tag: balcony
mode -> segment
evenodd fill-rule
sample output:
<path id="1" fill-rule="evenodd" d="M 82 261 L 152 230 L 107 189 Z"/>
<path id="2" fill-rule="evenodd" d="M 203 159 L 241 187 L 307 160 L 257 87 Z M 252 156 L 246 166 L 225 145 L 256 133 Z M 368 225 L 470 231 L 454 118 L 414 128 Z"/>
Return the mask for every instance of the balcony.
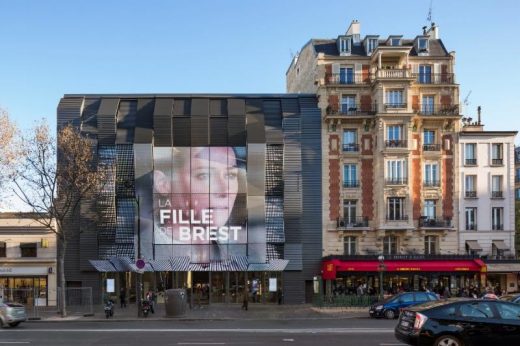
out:
<path id="1" fill-rule="evenodd" d="M 422 73 L 416 73 L 412 75 L 415 79 L 416 83 L 421 84 L 433 84 L 437 85 L 442 84 L 454 84 L 455 82 L 455 77 L 453 73 L 439 73 L 441 74 L 435 73 L 424 74 Z"/>
<path id="2" fill-rule="evenodd" d="M 495 198 L 499 199 L 503 198 L 503 191 L 492 191 L 491 194 L 491 198 Z"/>
<path id="3" fill-rule="evenodd" d="M 338 73 L 325 73 L 325 81 L 326 85 L 355 85 L 370 84 L 371 80 L 368 74 L 363 75 L 362 73 L 356 73 L 352 74 L 344 73 L 346 74 Z"/>
<path id="4" fill-rule="evenodd" d="M 348 218 L 341 218 L 337 220 L 337 228 L 340 229 L 351 229 L 356 228 L 369 227 L 369 222 L 367 217 L 352 217 Z"/>
<path id="5" fill-rule="evenodd" d="M 477 192 L 475 191 L 465 191 L 465 198 L 477 198 Z"/>
<path id="6" fill-rule="evenodd" d="M 343 182 L 343 187 L 346 188 L 358 188 L 360 186 L 359 181 L 360 180 L 347 180 Z"/>
<path id="7" fill-rule="evenodd" d="M 492 230 L 504 230 L 504 228 L 503 224 L 492 224 Z"/>
<path id="8" fill-rule="evenodd" d="M 520 181 L 520 176 L 515 176 L 515 183 L 519 183 Z"/>
<path id="9" fill-rule="evenodd" d="M 459 105 L 432 104 L 421 104 L 413 106 L 414 111 L 421 115 L 428 116 L 454 116 L 459 115 Z"/>
<path id="10" fill-rule="evenodd" d="M 492 159 L 492 165 L 497 166 L 502 166 L 503 164 L 503 159 Z"/>
<path id="11" fill-rule="evenodd" d="M 405 177 L 400 177 L 398 178 L 386 178 L 385 183 L 386 181 L 386 185 L 405 185 L 408 183 L 408 179 Z"/>
<path id="12" fill-rule="evenodd" d="M 378 69 L 376 72 L 376 79 L 403 79 L 412 78 L 411 70 L 407 69 Z"/>
<path id="13" fill-rule="evenodd" d="M 466 224 L 465 230 L 477 230 L 477 224 L 475 223 L 469 223 L 471 224 Z"/>
<path id="14" fill-rule="evenodd" d="M 407 109 L 407 103 L 384 103 L 384 108 L 385 112 L 391 111 L 389 112 L 400 110 Z"/>
<path id="15" fill-rule="evenodd" d="M 375 115 L 377 111 L 377 107 L 376 104 L 363 104 L 359 105 L 355 104 L 354 105 L 350 104 L 351 105 L 343 105 L 338 109 L 329 105 L 326 110 L 327 115 L 355 116 Z"/>
<path id="16" fill-rule="evenodd" d="M 359 152 L 359 144 L 351 143 L 346 143 L 348 144 L 343 144 L 343 152 Z"/>
<path id="17" fill-rule="evenodd" d="M 440 181 L 438 180 L 425 180 L 427 181 L 423 181 L 423 186 L 426 187 L 439 187 L 440 185 Z"/>
<path id="18" fill-rule="evenodd" d="M 386 215 L 386 221 L 408 221 L 409 219 L 408 215 Z"/>
<path id="19" fill-rule="evenodd" d="M 385 147 L 388 148 L 407 148 L 407 140 L 386 140 L 385 143 Z"/>
<path id="20" fill-rule="evenodd" d="M 441 145 L 439 144 L 423 144 L 423 151 L 440 151 L 441 149 Z"/>
<path id="21" fill-rule="evenodd" d="M 477 159 L 473 159 L 473 158 L 471 159 L 465 159 L 465 161 L 464 161 L 466 166 L 476 166 L 477 164 Z"/>
<path id="22" fill-rule="evenodd" d="M 452 227 L 451 223 L 451 219 L 443 219 L 429 218 L 426 216 L 422 216 L 419 220 L 419 227 L 426 228 L 445 228 Z"/>

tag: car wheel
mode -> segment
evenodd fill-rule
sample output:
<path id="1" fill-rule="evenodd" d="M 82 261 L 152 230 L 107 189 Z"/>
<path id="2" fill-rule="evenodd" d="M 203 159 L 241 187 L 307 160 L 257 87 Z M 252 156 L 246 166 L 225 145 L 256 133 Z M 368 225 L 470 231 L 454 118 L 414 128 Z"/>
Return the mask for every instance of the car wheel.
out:
<path id="1" fill-rule="evenodd" d="M 392 310 L 386 310 L 384 314 L 385 316 L 385 318 L 389 319 L 393 319 L 397 316 L 394 315 L 396 315 L 394 311 Z"/>
<path id="2" fill-rule="evenodd" d="M 12 327 L 16 327 L 21 323 L 19 322 L 13 322 L 8 324 L 10 325 L 8 326 Z"/>
<path id="3" fill-rule="evenodd" d="M 463 346 L 463 344 L 457 337 L 449 335 L 444 335 L 438 338 L 437 338 L 435 342 L 434 341 L 434 346 Z"/>

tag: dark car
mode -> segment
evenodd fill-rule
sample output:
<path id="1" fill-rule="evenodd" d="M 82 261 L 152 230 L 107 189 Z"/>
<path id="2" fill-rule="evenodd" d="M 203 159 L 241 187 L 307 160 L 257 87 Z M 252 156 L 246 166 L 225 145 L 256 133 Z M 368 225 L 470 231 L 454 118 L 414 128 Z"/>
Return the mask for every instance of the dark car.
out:
<path id="1" fill-rule="evenodd" d="M 520 294 L 513 294 L 509 295 L 505 295 L 500 297 L 499 300 L 510 302 L 518 304 L 520 304 Z"/>
<path id="2" fill-rule="evenodd" d="M 428 303 L 418 306 L 407 308 L 402 311 L 395 330 L 395 337 L 399 340 L 410 345 L 423 346 L 478 346 L 498 344 L 503 345 L 518 345 L 520 341 L 520 305 L 497 300 L 471 300 L 446 300 Z"/>
<path id="3" fill-rule="evenodd" d="M 414 305 L 421 304 L 426 302 L 439 300 L 436 294 L 429 292 L 404 292 L 406 293 L 401 293 L 382 301 L 374 304 L 369 308 L 369 313 L 371 317 L 379 318 L 384 317 L 388 319 L 392 319 L 398 317 L 401 309 L 407 307 Z"/>

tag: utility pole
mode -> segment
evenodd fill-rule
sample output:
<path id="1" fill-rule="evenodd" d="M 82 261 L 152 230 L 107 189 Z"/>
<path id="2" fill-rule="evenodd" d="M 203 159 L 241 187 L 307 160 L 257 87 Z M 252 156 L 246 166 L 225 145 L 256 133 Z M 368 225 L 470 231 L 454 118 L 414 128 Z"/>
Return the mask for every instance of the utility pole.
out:
<path id="1" fill-rule="evenodd" d="M 140 272 L 136 272 L 136 300 L 138 317 L 143 317 L 142 308 L 142 275 Z M 140 197 L 138 194 L 137 197 L 134 197 L 137 207 L 137 260 L 141 260 L 141 248 L 140 215 Z"/>

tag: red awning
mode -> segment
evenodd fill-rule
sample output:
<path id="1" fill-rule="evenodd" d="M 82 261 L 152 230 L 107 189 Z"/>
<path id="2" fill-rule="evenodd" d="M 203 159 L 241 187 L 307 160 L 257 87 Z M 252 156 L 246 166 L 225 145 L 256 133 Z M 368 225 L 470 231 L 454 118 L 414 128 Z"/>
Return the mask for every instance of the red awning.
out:
<path id="1" fill-rule="evenodd" d="M 403 273 L 408 272 L 480 272 L 486 265 L 480 260 L 476 259 L 474 260 L 388 260 L 384 261 L 385 269 L 386 272 L 399 272 Z M 335 279 L 337 272 L 375 272 L 379 271 L 380 262 L 376 260 L 370 261 L 346 261 L 335 259 L 322 262 L 322 269 L 323 279 Z"/>

